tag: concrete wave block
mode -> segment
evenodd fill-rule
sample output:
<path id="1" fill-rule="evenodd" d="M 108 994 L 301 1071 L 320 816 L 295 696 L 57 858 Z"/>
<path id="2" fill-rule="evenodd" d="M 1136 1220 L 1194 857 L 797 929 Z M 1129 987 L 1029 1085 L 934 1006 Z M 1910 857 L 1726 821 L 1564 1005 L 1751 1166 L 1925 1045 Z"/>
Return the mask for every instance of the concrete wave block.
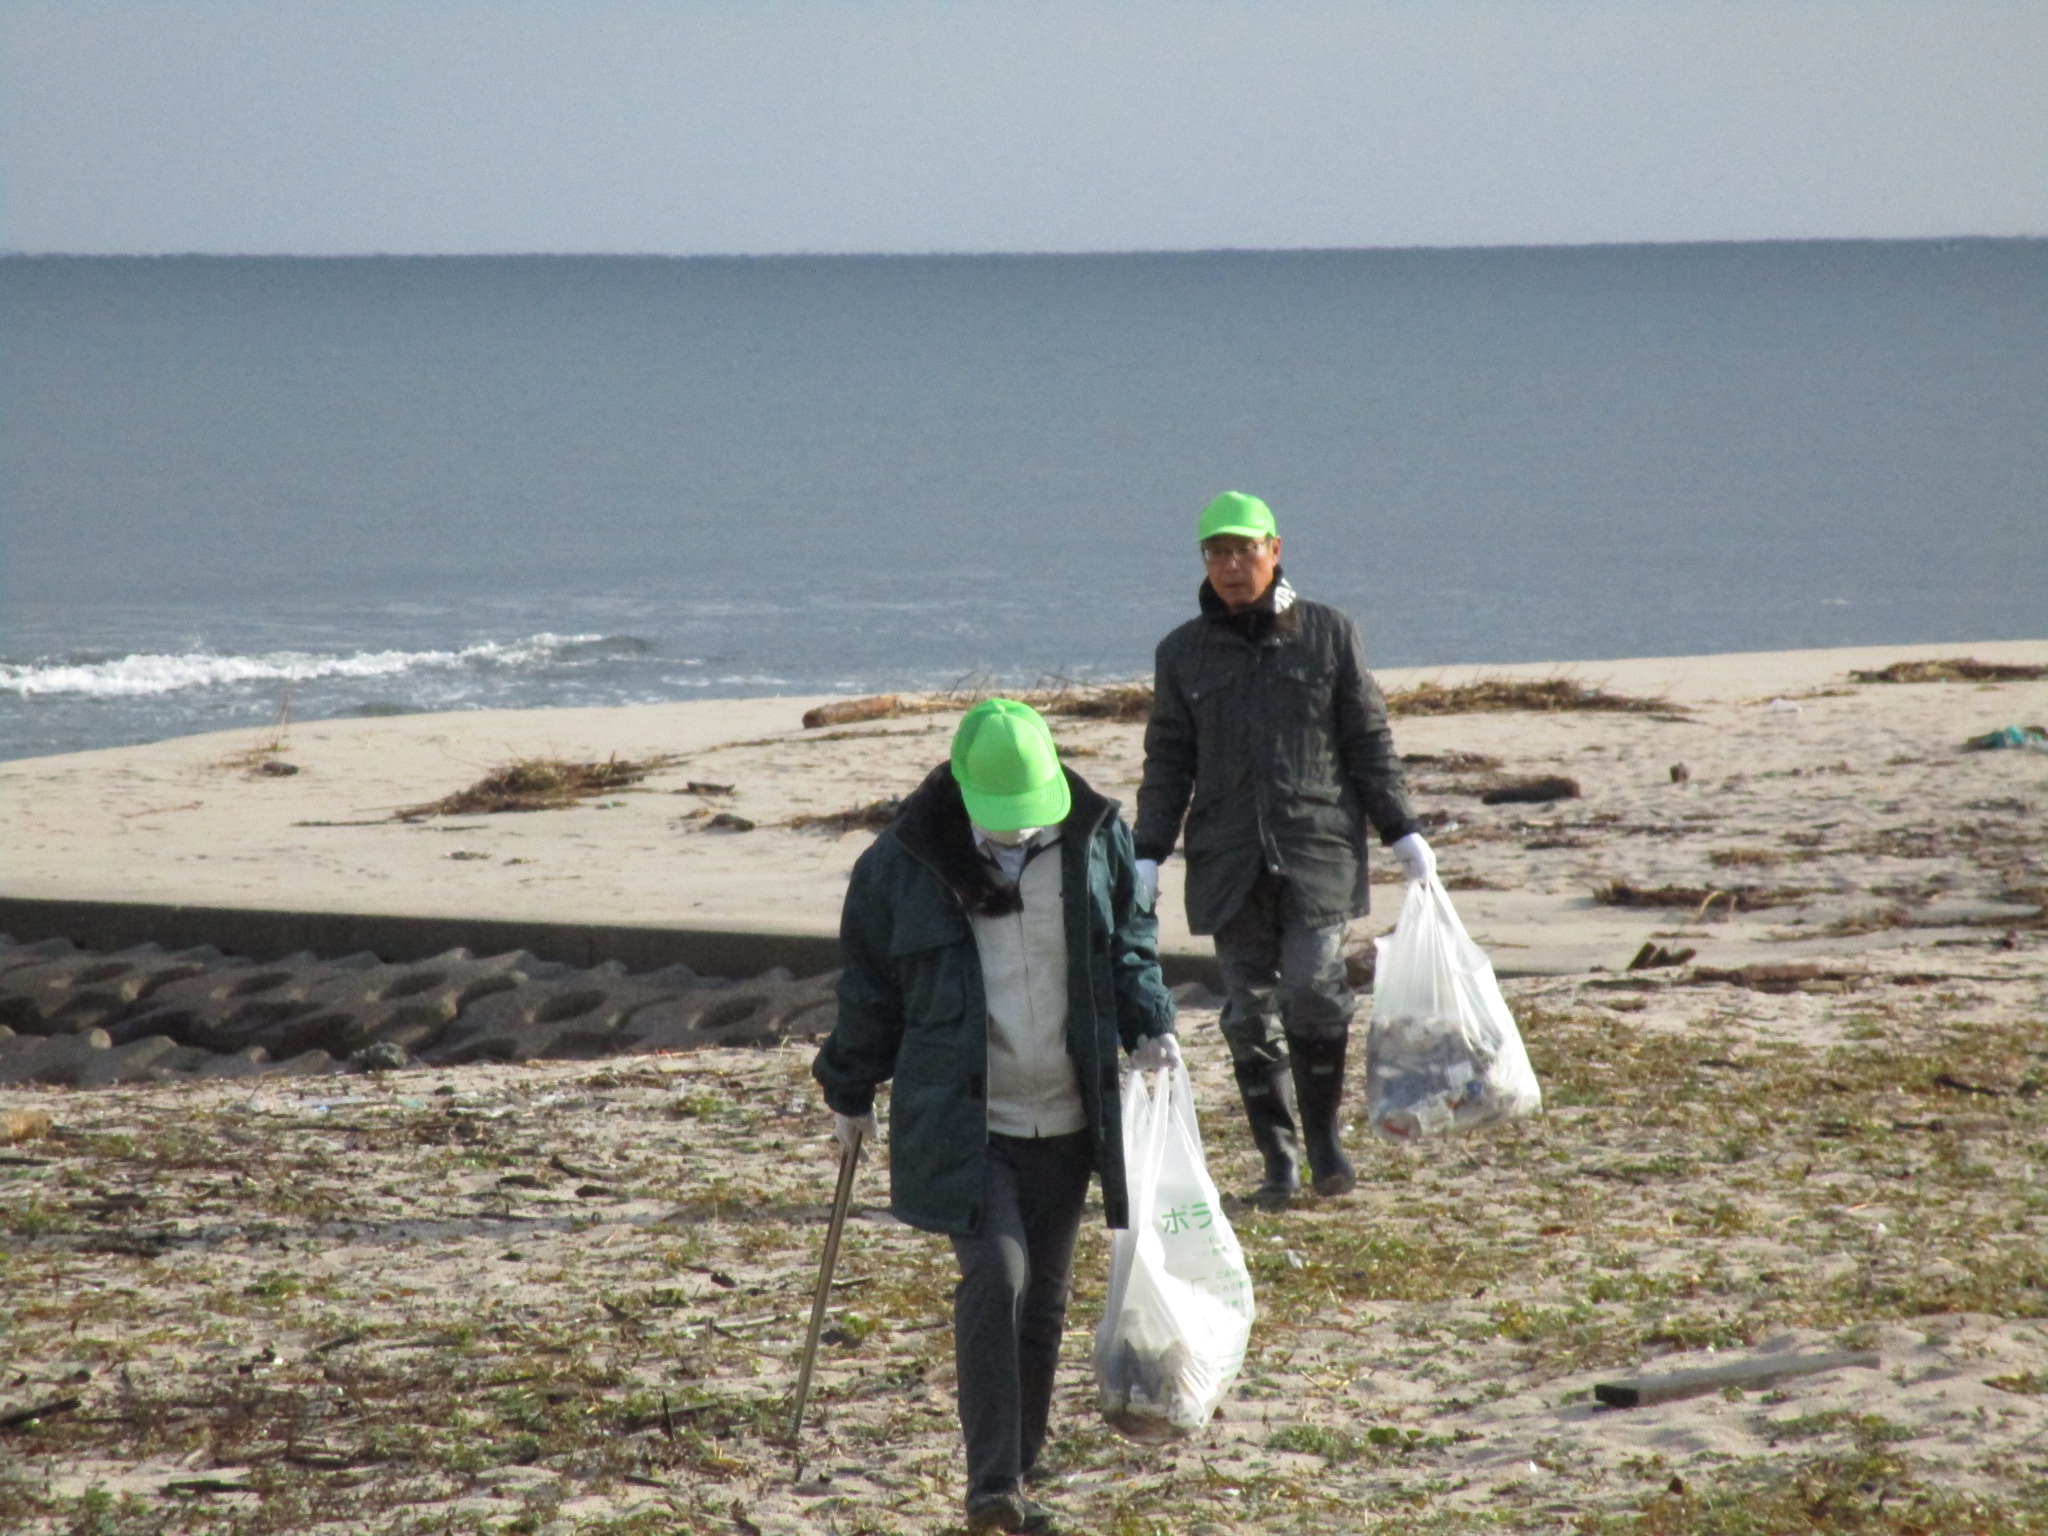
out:
<path id="1" fill-rule="evenodd" d="M 96 1027 L 121 1017 L 140 999 L 170 982 L 201 974 L 220 954 L 212 950 L 167 953 L 153 943 L 110 954 L 75 952 L 0 972 L 0 1020 L 26 1032 L 57 1033 Z"/>
<path id="2" fill-rule="evenodd" d="M 479 959 L 462 948 L 423 961 L 366 970 L 317 988 L 310 996 L 326 1012 L 349 1015 L 332 1040 L 304 1038 L 339 1055 L 352 1055 L 374 1044 L 391 1044 L 410 1052 L 437 1035 L 466 1009 L 488 997 L 520 987 L 534 977 L 566 972 L 522 950 Z"/>
<path id="3" fill-rule="evenodd" d="M 0 974 L 80 953 L 75 945 L 68 939 L 60 937 L 21 945 L 8 937 L 0 941 Z"/>
<path id="4" fill-rule="evenodd" d="M 6 1043 L 11 1047 L 27 1046 L 8 1050 L 0 1059 L 0 1084 L 34 1083 L 55 1086 L 76 1086 L 80 1075 L 90 1069 L 96 1058 L 110 1054 L 112 1043 L 105 1031 L 93 1030 L 82 1033 L 51 1036 L 15 1036 Z"/>
<path id="5" fill-rule="evenodd" d="M 692 992 L 682 997 L 652 1002 L 633 1011 L 618 1033 L 617 1049 L 633 1052 L 678 1051 L 707 1047 L 766 1043 L 827 1032 L 837 1018 L 836 973 L 797 981 L 784 974 Z"/>
<path id="6" fill-rule="evenodd" d="M 479 1060 L 519 1061 L 544 1057 L 584 1057 L 604 1054 L 613 1048 L 619 1025 L 637 1009 L 678 994 L 673 985 L 650 984 L 651 978 L 628 978 L 622 965 L 607 963 L 591 970 L 535 982 L 481 999 L 470 1007 L 436 1039 L 415 1052 L 421 1060 L 434 1065 L 453 1065 Z"/>
<path id="7" fill-rule="evenodd" d="M 567 971 L 520 951 L 480 960 L 460 948 L 426 961 L 397 964 L 372 963 L 314 981 L 293 993 L 304 1006 L 281 1013 L 240 1037 L 243 1043 L 261 1045 L 279 1059 L 317 1048 L 339 1057 L 350 1057 L 374 1044 L 389 1043 L 408 1050 L 439 1035 L 469 1004 L 524 985 L 532 972 Z"/>
<path id="8" fill-rule="evenodd" d="M 319 1010 L 311 994 L 326 982 L 382 964 L 374 955 L 363 954 L 328 962 L 302 951 L 275 961 L 255 964 L 244 961 L 221 965 L 202 975 L 163 986 L 150 999 L 151 1006 L 124 1019 L 119 1029 L 128 1039 L 156 1033 L 167 1034 L 180 1043 L 229 1052 L 261 1042 L 275 1055 L 280 1054 L 271 1041 L 258 1038 L 266 1031 Z"/>
<path id="9" fill-rule="evenodd" d="M 197 1079 L 230 1079 L 264 1075 L 274 1070 L 269 1053 L 261 1047 L 250 1047 L 232 1054 L 204 1052 L 205 1060 L 190 1070 L 190 1075 Z"/>
<path id="10" fill-rule="evenodd" d="M 149 1078 L 156 1067 L 180 1049 L 176 1042 L 159 1034 L 122 1046 L 96 1050 L 86 1055 L 70 1081 L 73 1086 L 83 1089 L 97 1088 L 134 1080 Z"/>

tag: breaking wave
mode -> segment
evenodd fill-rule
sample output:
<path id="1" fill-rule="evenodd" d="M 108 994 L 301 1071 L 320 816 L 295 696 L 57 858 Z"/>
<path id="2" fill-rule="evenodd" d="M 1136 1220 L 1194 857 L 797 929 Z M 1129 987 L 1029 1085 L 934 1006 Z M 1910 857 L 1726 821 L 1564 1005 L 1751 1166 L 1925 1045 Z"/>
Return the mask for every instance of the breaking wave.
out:
<path id="1" fill-rule="evenodd" d="M 25 664 L 0 662 L 0 691 L 18 695 L 138 698 L 267 681 L 393 677 L 414 673 L 578 666 L 648 651 L 647 643 L 631 636 L 540 634 L 507 643 L 488 642 L 453 650 L 361 651 L 341 656 L 284 650 L 257 655 L 222 655 L 204 649 L 173 654 L 136 653 L 117 657 L 45 659 Z"/>

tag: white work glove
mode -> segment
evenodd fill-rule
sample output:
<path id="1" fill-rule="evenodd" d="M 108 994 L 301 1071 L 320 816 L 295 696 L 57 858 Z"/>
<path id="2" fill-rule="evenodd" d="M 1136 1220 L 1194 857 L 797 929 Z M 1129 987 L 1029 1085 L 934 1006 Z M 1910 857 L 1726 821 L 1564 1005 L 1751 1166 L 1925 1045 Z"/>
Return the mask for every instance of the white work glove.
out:
<path id="1" fill-rule="evenodd" d="M 1390 847 L 1391 854 L 1401 866 L 1408 880 L 1412 882 L 1427 881 L 1436 875 L 1436 858 L 1433 851 L 1420 833 L 1410 833 L 1395 841 Z"/>
<path id="2" fill-rule="evenodd" d="M 864 1115 L 855 1117 L 833 1112 L 833 1135 L 843 1152 L 851 1149 L 854 1144 L 855 1133 L 858 1132 L 865 1142 L 873 1142 L 879 1138 L 879 1127 L 874 1115 L 872 1111 Z"/>
<path id="3" fill-rule="evenodd" d="M 1150 859 L 1140 858 L 1135 861 L 1135 868 L 1139 886 L 1145 897 L 1145 904 L 1148 908 L 1156 906 L 1159 888 L 1159 862 Z"/>
<path id="4" fill-rule="evenodd" d="M 1150 1072 L 1165 1068 L 1179 1068 L 1183 1062 L 1176 1035 L 1171 1032 L 1143 1037 L 1129 1059 L 1133 1071 Z"/>

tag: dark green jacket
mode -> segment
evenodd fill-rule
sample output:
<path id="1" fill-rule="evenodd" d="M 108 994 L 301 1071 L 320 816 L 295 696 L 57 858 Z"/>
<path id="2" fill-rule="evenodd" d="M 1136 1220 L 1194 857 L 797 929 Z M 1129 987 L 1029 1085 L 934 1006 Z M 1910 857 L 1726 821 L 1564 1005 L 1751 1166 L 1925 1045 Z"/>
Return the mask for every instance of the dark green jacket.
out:
<path id="1" fill-rule="evenodd" d="M 947 766 L 941 764 L 905 803 L 897 819 L 856 862 L 842 916 L 838 1022 L 812 1066 L 831 1109 L 852 1116 L 870 1111 L 878 1084 L 893 1077 L 889 1135 L 892 1211 L 907 1224 L 929 1231 L 970 1236 L 980 1228 L 987 1135 L 987 1019 L 980 960 L 968 913 L 1015 911 L 1017 896 L 976 852 L 964 803 Z M 1109 1226 L 1125 1226 L 1128 1208 L 1122 1150 L 1118 1049 L 1173 1029 L 1174 1009 L 1156 962 L 1156 918 L 1138 891 L 1129 834 L 1111 802 L 1067 770 L 1073 803 L 1059 839 L 1069 975 L 1067 1041 L 1086 1115 Z"/>
<path id="2" fill-rule="evenodd" d="M 1370 906 L 1364 835 L 1368 821 L 1388 843 L 1416 829 L 1382 694 L 1367 670 L 1356 627 L 1340 610 L 1297 598 L 1279 577 L 1272 592 L 1249 614 L 1232 615 L 1205 580 L 1200 595 L 1203 614 L 1171 632 L 1157 647 L 1154 702 L 1146 733 L 1135 842 L 1139 857 L 1164 859 L 1185 831 L 1187 916 L 1193 933 L 1212 934 L 1235 913 L 1263 871 L 1284 875 L 1293 886 L 1301 920 L 1319 928 L 1364 914 Z M 1276 613 L 1273 598 L 1283 590 L 1291 602 Z"/>

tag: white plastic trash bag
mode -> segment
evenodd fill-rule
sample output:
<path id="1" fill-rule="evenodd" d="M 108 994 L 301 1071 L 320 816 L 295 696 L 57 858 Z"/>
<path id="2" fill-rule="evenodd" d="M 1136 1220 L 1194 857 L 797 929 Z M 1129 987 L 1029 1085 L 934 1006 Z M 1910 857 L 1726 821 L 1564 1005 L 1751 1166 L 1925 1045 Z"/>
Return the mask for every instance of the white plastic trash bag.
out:
<path id="1" fill-rule="evenodd" d="M 1405 1142 L 1541 1111 L 1541 1089 L 1486 955 L 1468 936 L 1442 883 L 1434 877 L 1410 884 L 1394 933 L 1376 940 L 1377 957 L 1367 1058 L 1367 1099 L 1370 1124 L 1383 1138 Z"/>
<path id="2" fill-rule="evenodd" d="M 1187 1070 L 1182 1066 L 1149 1074 L 1131 1073 L 1123 1097 L 1123 1135 L 1129 1198 L 1129 1227 L 1115 1234 L 1104 1314 L 1096 1334 L 1093 1360 L 1102 1411 L 1110 1424 L 1132 1439 L 1154 1443 L 1186 1437 L 1206 1424 L 1239 1372 L 1255 1313 L 1249 1270 L 1205 1164 Z"/>

